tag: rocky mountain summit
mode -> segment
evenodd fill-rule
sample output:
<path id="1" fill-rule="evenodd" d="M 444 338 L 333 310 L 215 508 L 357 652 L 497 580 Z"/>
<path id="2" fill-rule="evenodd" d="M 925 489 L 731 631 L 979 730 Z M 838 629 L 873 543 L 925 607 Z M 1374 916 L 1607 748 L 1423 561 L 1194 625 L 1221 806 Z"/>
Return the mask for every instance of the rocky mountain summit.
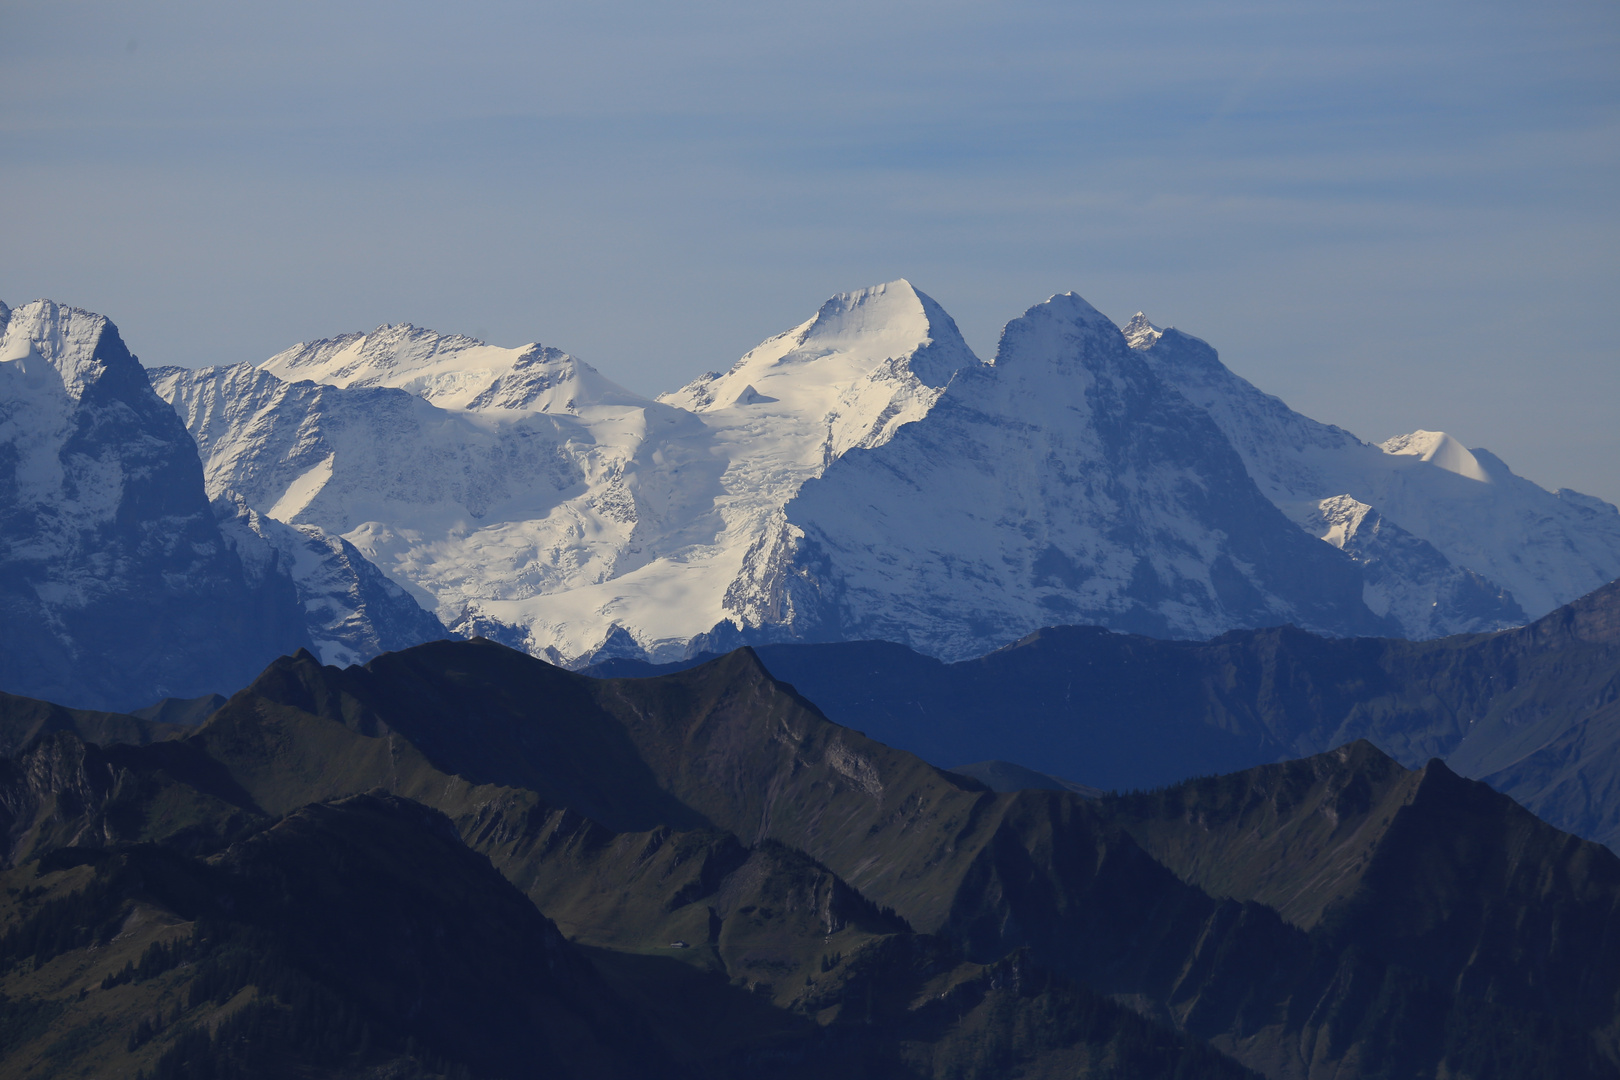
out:
<path id="1" fill-rule="evenodd" d="M 39 300 L 10 311 L 0 308 L 5 330 L 0 342 L 0 609 L 0 683 L 4 689 L 87 707 L 134 707 L 165 696 L 186 697 L 238 685 L 271 657 L 309 642 L 293 584 L 284 573 L 251 574 L 223 534 L 207 499 L 195 444 L 172 410 L 153 393 L 143 370 L 108 319 L 77 309 Z"/>
<path id="2" fill-rule="evenodd" d="M 510 350 L 404 325 L 301 344 L 259 365 L 154 372 L 154 384 L 198 439 L 211 496 L 236 495 L 259 515 L 342 538 L 456 633 L 486 635 L 565 664 L 622 655 L 664 662 L 745 642 L 886 638 L 951 661 L 981 654 L 1047 624 L 1094 624 L 1168 637 L 1207 637 L 1227 629 L 1292 623 L 1332 635 L 1436 636 L 1519 625 L 1620 575 L 1620 511 L 1592 497 L 1545 491 L 1442 434 L 1420 432 L 1377 446 L 1298 414 L 1230 372 L 1206 343 L 1138 316 L 1122 330 L 1076 295 L 1056 296 L 1009 323 L 993 362 L 976 358 L 939 304 L 901 280 L 832 298 L 808 321 L 656 401 L 627 392 L 569 353 L 536 343 Z"/>
<path id="3" fill-rule="evenodd" d="M 444 635 L 443 626 L 341 538 L 283 524 L 230 497 L 210 502 L 195 441 L 150 385 L 147 373 L 107 318 L 40 300 L 14 310 L 0 311 L 0 602 L 5 612 L 0 640 L 0 687 L 92 708 L 134 708 L 167 697 L 184 698 L 235 688 L 273 657 L 308 645 L 332 662 L 351 662 Z"/>

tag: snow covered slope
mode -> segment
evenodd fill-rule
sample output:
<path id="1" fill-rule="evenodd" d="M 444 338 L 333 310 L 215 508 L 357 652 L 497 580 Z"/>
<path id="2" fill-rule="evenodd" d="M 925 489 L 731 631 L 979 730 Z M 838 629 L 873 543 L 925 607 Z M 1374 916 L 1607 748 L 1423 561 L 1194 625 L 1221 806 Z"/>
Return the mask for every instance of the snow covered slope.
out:
<path id="1" fill-rule="evenodd" d="M 154 386 L 179 412 L 198 440 L 212 496 L 240 495 L 255 511 L 285 524 L 316 527 L 350 543 L 458 633 L 483 633 L 521 644 L 528 640 L 511 618 L 489 615 L 490 603 L 509 603 L 615 576 L 632 553 L 638 517 L 657 519 L 657 505 L 637 515 L 638 465 L 646 465 L 656 503 L 662 492 L 655 479 L 663 464 L 636 460 L 647 425 L 699 426 L 688 414 L 649 402 L 629 406 L 584 404 L 574 398 L 575 411 L 526 411 L 504 407 L 442 408 L 406 390 L 373 385 L 344 387 L 285 381 L 260 367 L 240 366 L 197 370 L 167 369 L 154 373 Z M 487 374 L 476 396 L 502 376 Z"/>
<path id="2" fill-rule="evenodd" d="M 1286 623 L 1370 634 L 1383 628 L 1362 603 L 1360 576 L 1342 553 L 1303 534 L 1260 494 L 1226 439 L 1206 415 L 1157 380 L 1113 324 L 1078 296 L 1068 293 L 1036 306 L 1005 328 L 994 364 L 961 370 L 923 420 L 899 430 L 886 445 L 847 454 L 786 507 L 786 517 L 804 539 L 773 554 L 784 589 L 820 606 L 828 635 L 890 639 L 949 660 L 980 654 L 1030 628 L 1057 623 L 1101 624 L 1161 636 L 1210 636 L 1232 627 Z"/>
<path id="3" fill-rule="evenodd" d="M 537 345 L 508 350 L 399 326 L 299 346 L 261 365 L 155 372 L 154 383 L 199 441 L 211 494 L 237 493 L 264 516 L 344 537 L 458 632 L 488 634 L 554 658 L 574 660 L 627 635 L 656 656 L 684 655 L 695 637 L 754 612 L 744 575 L 749 553 L 768 547 L 783 527 L 781 508 L 802 483 L 850 447 L 881 442 L 900 424 L 923 414 L 957 365 L 977 362 L 939 306 L 903 282 L 834 298 L 807 323 L 760 346 L 726 375 L 707 376 L 661 403 L 635 397 L 567 354 Z"/>
<path id="4" fill-rule="evenodd" d="M 287 382 L 308 381 L 341 387 L 392 387 L 402 389 L 444 408 L 503 408 L 550 412 L 576 412 L 585 405 L 639 406 L 644 400 L 602 377 L 599 372 L 558 350 L 533 343 L 516 349 L 499 348 L 461 335 L 445 336 L 407 324 L 381 327 L 369 334 L 351 334 L 298 345 L 265 361 L 259 368 Z"/>
<path id="5" fill-rule="evenodd" d="M 1534 619 L 1620 576 L 1620 511 L 1603 501 L 1564 489 L 1554 494 L 1515 474 L 1489 451 L 1468 449 L 1444 433 L 1420 431 L 1373 446 L 1343 430 L 1305 417 L 1231 372 L 1205 342 L 1172 329 L 1159 331 L 1140 312 L 1126 328 L 1127 337 L 1158 376 L 1206 411 L 1226 435 L 1265 494 L 1304 529 L 1345 549 L 1368 567 L 1367 600 L 1374 610 L 1394 618 L 1404 635 L 1416 638 L 1499 628 Z"/>
<path id="6" fill-rule="evenodd" d="M 284 574 L 250 575 L 222 535 L 207 500 L 195 445 L 172 411 L 152 393 L 143 370 L 108 319 L 77 309 L 41 300 L 0 314 L 5 329 L 0 340 L 0 689 L 82 707 L 129 709 L 169 696 L 190 697 L 241 687 L 275 657 L 309 643 L 291 583 Z"/>
<path id="7" fill-rule="evenodd" d="M 156 373 L 153 383 L 197 438 L 211 496 L 242 498 L 265 534 L 287 525 L 331 550 L 340 537 L 457 633 L 483 633 L 561 662 L 624 654 L 665 660 L 745 641 L 883 636 L 950 659 L 985 652 L 1047 623 L 1086 622 L 1179 637 L 1288 621 L 1331 633 L 1434 634 L 1507 625 L 1588 589 L 1608 568 L 1612 507 L 1578 495 L 1543 493 L 1487 455 L 1420 433 L 1383 449 L 1299 415 L 1229 373 L 1204 343 L 1139 318 L 1122 331 L 1075 295 L 1054 297 L 1008 325 L 994 364 L 975 358 L 941 307 L 903 280 L 831 298 L 810 320 L 657 401 L 635 396 L 567 353 L 534 343 L 511 350 L 403 325 L 302 344 L 259 365 Z"/>

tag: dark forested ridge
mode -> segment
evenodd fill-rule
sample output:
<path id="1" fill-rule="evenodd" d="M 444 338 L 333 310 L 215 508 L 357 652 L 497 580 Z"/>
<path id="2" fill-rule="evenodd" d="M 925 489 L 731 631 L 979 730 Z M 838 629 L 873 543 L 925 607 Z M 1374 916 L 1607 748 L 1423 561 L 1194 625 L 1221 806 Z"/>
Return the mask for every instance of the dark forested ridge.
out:
<path id="1" fill-rule="evenodd" d="M 1168 641 L 1079 627 L 1048 628 L 982 658 L 948 665 L 885 642 L 762 646 L 756 651 L 769 670 L 814 701 L 830 718 L 946 767 L 999 758 L 1104 789 L 1146 788 L 1313 754 L 1365 737 L 1411 768 L 1441 756 L 1457 773 L 1485 780 L 1561 828 L 1620 848 L 1620 581 L 1517 630 L 1423 641 L 1325 638 L 1290 627 L 1228 633 L 1208 642 Z M 616 659 L 591 669 L 591 674 L 625 677 L 664 670 Z"/>
<path id="2" fill-rule="evenodd" d="M 101 747 L 60 723 L 0 765 L 0 822 L 7 840 L 0 928 L 0 1075 L 71 1075 L 85 1070 L 156 1076 L 339 1076 L 1226 1077 L 1620 1077 L 1620 860 L 1603 847 L 1557 832 L 1502 796 L 1435 763 L 1411 772 L 1364 742 L 1312 758 L 1143 794 L 1094 798 L 1064 790 L 996 791 L 833 723 L 746 650 L 656 679 L 589 679 L 482 640 L 429 644 L 339 671 L 302 654 L 282 659 L 182 739 Z"/>

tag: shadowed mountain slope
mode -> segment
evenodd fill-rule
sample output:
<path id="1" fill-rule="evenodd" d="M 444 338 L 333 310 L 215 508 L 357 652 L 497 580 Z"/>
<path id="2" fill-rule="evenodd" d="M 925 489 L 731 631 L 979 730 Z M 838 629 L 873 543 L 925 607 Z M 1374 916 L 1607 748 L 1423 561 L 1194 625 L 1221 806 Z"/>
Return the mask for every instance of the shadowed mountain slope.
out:
<path id="1" fill-rule="evenodd" d="M 308 641 L 293 584 L 284 573 L 251 574 L 221 532 L 207 498 L 195 443 L 172 410 L 152 392 L 141 366 L 109 320 L 78 309 L 39 300 L 11 311 L 0 305 L 0 684 L 7 690 L 95 708 L 122 708 L 168 695 L 186 696 L 239 686 L 274 655 Z"/>
<path id="2" fill-rule="evenodd" d="M 0 692 L 0 756 L 9 756 L 17 753 L 39 735 L 57 731 L 71 731 L 90 741 L 101 743 L 143 744 L 170 738 L 182 733 L 190 727 L 157 718 L 145 718 L 131 714 L 67 708 L 48 702 Z"/>
<path id="3" fill-rule="evenodd" d="M 71 1027 L 83 1060 L 156 1061 L 157 1075 L 193 1075 L 209 1061 L 247 1068 L 228 1035 L 264 1049 L 267 1073 L 297 1065 L 321 1075 L 359 1075 L 389 1053 L 426 1076 L 469 1064 L 474 1075 L 530 1075 L 497 1067 L 512 1038 L 550 1020 L 513 1021 L 510 1006 L 476 1010 L 482 988 L 437 1029 L 420 1030 L 433 995 L 458 995 L 473 971 L 439 948 L 440 919 L 498 900 L 447 896 L 448 880 L 469 872 L 431 863 L 408 839 L 363 838 L 364 854 L 347 848 L 349 792 L 383 788 L 442 806 L 464 838 L 569 928 L 614 996 L 583 983 L 574 1011 L 583 1042 L 558 1075 L 614 1075 L 579 1063 L 603 1051 L 601 1019 L 653 1031 L 663 1066 L 629 1075 L 777 1076 L 929 1077 L 961 1076 L 1238 1077 L 1246 1072 L 1190 1036 L 1177 1034 L 1052 971 L 1029 954 L 999 950 L 975 962 L 948 936 L 920 934 L 813 857 L 773 840 L 764 825 L 748 829 L 748 843 L 705 822 L 777 806 L 775 795 L 752 802 L 739 782 L 700 801 L 696 788 L 750 760 L 766 775 L 784 764 L 771 731 L 799 731 L 801 760 L 858 737 L 829 725 L 743 652 L 689 678 L 594 701 L 603 686 L 484 641 L 382 657 L 367 668 L 323 668 L 306 654 L 281 660 L 191 736 L 176 742 L 101 750 L 64 731 L 34 742 L 6 777 L 0 804 L 14 806 L 13 831 L 31 841 L 7 876 L 23 906 L 5 925 L 42 917 L 28 897 L 56 851 L 96 848 L 73 859 L 125 858 L 152 840 L 188 874 L 250 871 L 255 900 L 237 899 L 240 919 L 284 901 L 294 907 L 266 918 L 290 938 L 249 937 L 263 965 L 185 993 L 177 1014 L 166 999 L 111 1033 L 98 1030 L 62 978 L 43 985 L 14 967 L 3 991 Z M 92 943 L 110 915 L 91 911 L 61 963 L 103 977 Z M 834 809 L 845 809 L 835 779 L 853 767 L 836 749 L 815 771 Z M 287 1029 L 313 1001 L 341 1019 L 337 1033 Z M 190 793 L 183 831 L 162 835 L 162 809 L 177 806 L 181 788 Z M 394 796 L 391 804 L 446 839 L 450 826 Z M 499 1024 L 507 1042 L 469 1051 L 478 1024 Z M 348 912 L 379 905 L 378 927 L 346 931 Z M 919 760 L 878 747 L 923 777 L 946 778 Z M 427 998 L 402 998 L 427 969 L 437 981 Z M 127 921 L 146 899 L 124 892 L 115 918 Z M 366 951 L 383 931 L 399 955 L 385 960 Z M 333 905 L 331 929 L 308 924 L 323 902 Z M 585 816 L 568 801 L 590 804 L 617 829 Z M 197 917 L 166 902 L 165 925 Z M 248 1017 L 239 1026 L 219 1029 L 222 1008 Z M 525 931 L 501 920 L 521 959 Z M 299 989 L 306 975 L 332 997 Z M 354 1032 L 375 1016 L 369 1044 Z M 763 705 L 765 728 L 745 715 Z M 130 1060 L 114 1053 L 125 1033 Z M 416 921 L 393 921 L 402 904 Z"/>
<path id="4" fill-rule="evenodd" d="M 113 849 L 60 848 L 6 875 L 27 888 L 12 887 L 0 957 L 7 961 L 8 1020 L 28 1008 L 51 1015 L 51 1023 L 10 1030 L 2 1065 L 7 1074 L 56 1075 L 85 1068 L 132 1075 L 138 1066 L 158 1077 L 402 1075 L 568 1075 L 637 1078 L 658 1070 L 650 1040 L 581 954 L 482 858 L 466 849 L 442 815 L 394 796 L 359 796 L 298 810 L 205 862 L 151 844 Z"/>
<path id="5" fill-rule="evenodd" d="M 798 688 L 835 720 L 943 765 L 989 758 L 1013 761 L 1103 789 L 1145 788 L 1315 753 L 1365 737 L 1411 768 L 1440 756 L 1459 774 L 1484 779 L 1558 827 L 1608 844 L 1620 843 L 1620 586 L 1618 581 L 1517 630 L 1420 642 L 1385 639 L 1327 639 L 1290 627 L 1228 633 L 1207 642 L 1164 641 L 1082 627 L 1051 627 L 979 659 L 947 665 L 893 644 L 878 642 L 764 646 L 757 653 L 773 674 Z M 594 674 L 624 677 L 667 670 L 618 659 L 591 669 Z"/>
<path id="6" fill-rule="evenodd" d="M 768 672 L 748 649 L 661 679 L 593 681 L 487 642 L 431 644 L 340 671 L 303 656 L 281 660 L 185 741 L 223 766 L 266 812 L 377 786 L 441 807 L 469 841 L 585 943 L 723 972 L 791 1017 L 803 1017 L 837 962 L 807 946 L 804 927 L 836 924 L 856 951 L 887 948 L 884 918 L 901 918 L 911 934 L 990 966 L 1013 956 L 1122 1000 L 1274 1077 L 1327 1077 L 1350 1071 L 1485 1076 L 1615 1074 L 1615 964 L 1597 962 L 1584 983 L 1554 984 L 1608 948 L 1616 893 L 1614 856 L 1539 825 L 1503 797 L 1431 767 L 1417 780 L 1369 748 L 1301 766 L 1307 775 L 1345 773 L 1335 792 L 1366 786 L 1368 806 L 1397 808 L 1349 844 L 1351 873 L 1334 886 L 1332 858 L 1295 876 L 1331 880 L 1324 898 L 1304 903 L 1294 880 L 1263 862 L 1227 881 L 1206 879 L 1118 806 L 1052 790 L 998 794 L 836 725 Z M 1312 813 L 1348 802 L 1320 793 L 1278 803 L 1273 829 L 1314 843 Z M 1501 848 L 1522 853 L 1506 877 L 1480 861 Z M 1407 895 L 1372 889 L 1376 871 L 1390 882 L 1409 876 Z M 752 950 L 749 926 L 769 926 L 774 949 Z M 605 962 L 621 976 L 651 960 Z M 1392 921 L 1377 914 L 1393 905 L 1418 914 Z M 1231 780 L 1236 789 L 1271 783 L 1259 775 Z M 1518 887 L 1527 879 L 1550 883 L 1536 896 Z M 1209 797 L 1208 814 L 1226 814 L 1219 792 Z"/>

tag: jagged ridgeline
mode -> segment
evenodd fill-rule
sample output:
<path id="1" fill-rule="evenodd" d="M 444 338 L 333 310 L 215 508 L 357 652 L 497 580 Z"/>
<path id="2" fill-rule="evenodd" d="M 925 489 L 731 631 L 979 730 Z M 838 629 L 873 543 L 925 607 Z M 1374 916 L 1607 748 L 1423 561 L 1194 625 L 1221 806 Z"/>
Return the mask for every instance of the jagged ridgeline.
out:
<path id="1" fill-rule="evenodd" d="M 734 364 L 651 401 L 613 384 L 575 355 L 537 343 L 510 349 L 405 325 L 303 343 L 259 364 L 151 373 L 198 443 L 211 495 L 235 497 L 265 519 L 344 538 L 456 631 L 488 636 L 568 666 L 618 656 L 664 663 L 745 643 L 885 639 L 949 661 L 975 657 L 1050 624 L 1091 624 L 1162 637 L 1205 638 L 1229 629 L 1293 624 L 1327 634 L 1426 637 L 1518 625 L 1620 576 L 1620 511 L 1587 495 L 1546 491 L 1440 432 L 1417 432 L 1376 446 L 1296 413 L 1230 372 L 1205 342 L 1138 317 L 1122 329 L 1074 294 L 1054 296 L 1007 323 L 992 363 L 975 356 L 942 306 L 904 280 L 832 297 L 805 322 L 760 344 Z"/>
<path id="2" fill-rule="evenodd" d="M 1521 625 L 1620 576 L 1620 510 L 1578 492 L 1541 490 L 1484 450 L 1423 430 L 1375 445 L 1296 413 L 1233 374 L 1203 341 L 1137 317 L 1122 329 L 1073 293 L 1054 296 L 1006 324 L 993 362 L 974 356 L 943 307 L 904 280 L 832 297 L 806 322 L 760 344 L 733 365 L 652 400 L 615 385 L 576 356 L 538 342 L 509 349 L 404 325 L 302 343 L 263 362 L 202 369 L 143 368 L 104 317 L 42 300 L 0 313 L 0 689 L 83 708 L 123 710 L 236 690 L 273 657 L 304 645 L 325 662 L 343 665 L 447 635 L 482 635 L 571 667 L 619 656 L 666 663 L 748 644 L 886 639 L 947 661 L 969 660 L 1050 625 L 1097 625 L 1164 638 L 1204 639 L 1228 630 L 1292 624 L 1325 635 L 1427 638 Z"/>
<path id="3" fill-rule="evenodd" d="M 1620 849 L 1620 583 L 1616 581 L 1519 629 L 1425 641 L 1326 638 L 1291 627 L 1229 633 L 1207 642 L 1159 640 L 1089 628 L 1048 628 L 984 657 L 948 665 L 893 643 L 869 642 L 761 646 L 757 652 L 768 668 L 817 703 L 830 718 L 945 766 L 984 761 L 1005 772 L 1015 761 L 1103 789 L 1153 788 L 1196 776 L 1313 754 L 1367 737 L 1410 768 L 1439 756 L 1462 775 L 1483 779 L 1560 828 Z M 586 669 L 602 675 L 647 675 L 667 669 L 618 658 Z M 974 770 L 993 787 L 1029 786 L 1042 780 Z"/>
<path id="4" fill-rule="evenodd" d="M 0 716 L 15 746 L 0 778 L 7 848 L 0 941 L 0 1069 L 11 1075 L 285 1076 L 1071 1077 L 1618 1076 L 1620 862 L 1606 849 L 1561 833 L 1438 762 L 1410 772 L 1363 742 L 1308 759 L 1144 794 L 1093 799 L 1065 789 L 999 793 L 833 723 L 744 649 L 686 671 L 648 679 L 588 679 L 486 640 L 428 644 L 341 670 L 304 653 L 281 660 L 182 737 L 103 747 L 85 736 L 144 722 L 8 699 Z"/>

